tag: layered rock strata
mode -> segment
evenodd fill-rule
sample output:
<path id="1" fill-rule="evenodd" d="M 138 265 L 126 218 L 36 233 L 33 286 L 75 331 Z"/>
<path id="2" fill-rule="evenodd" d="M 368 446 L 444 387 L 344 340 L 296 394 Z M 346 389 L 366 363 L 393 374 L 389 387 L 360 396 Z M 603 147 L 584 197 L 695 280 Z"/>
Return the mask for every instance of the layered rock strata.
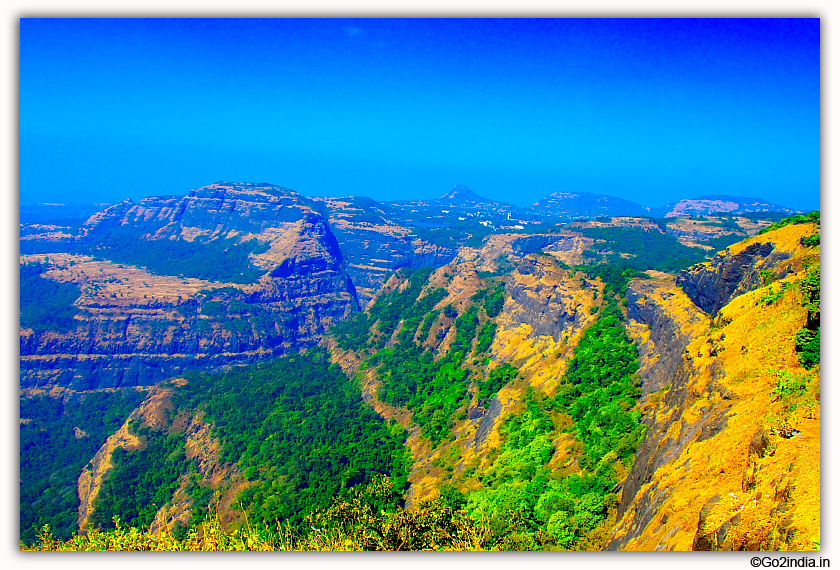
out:
<path id="1" fill-rule="evenodd" d="M 43 278 L 78 284 L 82 294 L 76 301 L 75 329 L 65 332 L 20 329 L 21 387 L 60 384 L 82 389 L 151 384 L 193 368 L 214 369 L 222 366 L 252 363 L 262 358 L 284 355 L 318 343 L 327 329 L 359 308 L 352 282 L 344 269 L 340 248 L 325 220 L 300 195 L 285 189 L 268 185 L 218 183 L 192 192 L 188 196 L 151 198 L 134 204 L 129 201 L 113 206 L 91 217 L 82 229 L 82 241 L 107 244 L 110 236 L 117 233 L 141 240 L 172 240 L 211 243 L 220 239 L 242 242 L 255 239 L 263 245 L 259 253 L 251 253 L 247 264 L 263 275 L 250 285 L 153 274 L 148 270 L 86 256 L 55 254 L 21 256 L 21 263 L 38 262 L 49 264 Z"/>

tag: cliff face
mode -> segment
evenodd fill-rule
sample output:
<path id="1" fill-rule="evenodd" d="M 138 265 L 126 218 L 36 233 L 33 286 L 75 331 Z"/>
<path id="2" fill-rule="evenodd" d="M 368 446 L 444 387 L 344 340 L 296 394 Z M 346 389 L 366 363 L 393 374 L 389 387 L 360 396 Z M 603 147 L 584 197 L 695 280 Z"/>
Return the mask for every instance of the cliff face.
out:
<path id="1" fill-rule="evenodd" d="M 792 341 L 808 316 L 797 283 L 804 277 L 806 261 L 819 261 L 819 249 L 802 247 L 801 238 L 815 232 L 810 224 L 785 227 L 739 244 L 713 262 L 686 270 L 678 282 L 690 284 L 685 292 L 666 281 L 632 283 L 628 296 L 631 327 L 642 352 L 643 408 L 648 428 L 634 464 L 624 484 L 618 522 L 608 547 L 616 550 L 812 549 L 819 534 L 819 466 L 819 367 L 807 372 L 800 363 Z M 764 270 L 771 283 L 762 286 L 750 277 Z M 718 315 L 711 319 L 698 304 Z M 798 389 L 794 392 L 787 391 L 792 382 Z"/>
<path id="2" fill-rule="evenodd" d="M 220 238 L 234 242 L 255 239 L 264 246 L 250 255 L 247 264 L 263 275 L 254 283 L 242 284 L 153 274 L 145 269 L 79 255 L 55 254 L 21 256 L 21 263 L 42 262 L 50 266 L 43 278 L 77 284 L 82 292 L 75 305 L 78 310 L 75 329 L 67 332 L 20 330 L 21 386 L 61 384 L 80 389 L 153 384 L 192 368 L 213 369 L 224 365 L 252 363 L 262 358 L 283 355 L 318 343 L 325 330 L 359 308 L 354 289 L 344 267 L 340 248 L 324 219 L 294 192 L 265 185 L 215 185 L 191 192 L 189 196 L 152 198 L 133 204 L 125 201 L 91 217 L 83 229 L 83 241 L 108 244 L 108 237 L 118 232 L 141 239 L 212 243 Z"/>
<path id="3" fill-rule="evenodd" d="M 776 243 L 769 234 L 757 236 L 735 245 L 720 253 L 710 262 L 698 265 L 681 272 L 677 279 L 677 285 L 681 287 L 698 307 L 713 316 L 724 306 L 737 296 L 756 289 L 772 279 L 780 279 L 794 270 L 791 263 L 783 263 L 791 258 L 791 248 L 795 248 L 795 244 L 787 243 Z"/>
<path id="4" fill-rule="evenodd" d="M 208 240 L 224 237 L 247 236 L 256 236 L 267 230 L 300 220 L 306 215 L 316 213 L 302 195 L 289 189 L 267 184 L 219 182 L 190 192 L 185 196 L 153 196 L 135 203 L 130 200 L 114 205 L 94 215 L 83 225 L 81 238 L 89 240 L 98 238 L 116 229 L 136 229 L 143 238 L 165 239 Z"/>
<path id="5" fill-rule="evenodd" d="M 631 324 L 630 329 L 639 347 L 643 397 L 660 390 L 672 383 L 675 372 L 682 367 L 686 348 L 696 334 L 708 325 L 708 318 L 688 299 L 683 291 L 675 287 L 673 279 L 666 276 L 656 280 L 634 281 L 630 283 L 627 293 L 628 305 L 628 317 Z"/>
<path id="6" fill-rule="evenodd" d="M 579 298 L 581 291 L 588 291 L 590 295 L 599 289 L 593 281 L 582 278 L 577 282 L 573 281 L 567 271 L 560 269 L 552 257 L 541 255 L 530 255 L 525 258 L 511 277 L 505 288 L 511 299 L 506 303 L 504 321 L 507 326 L 515 327 L 526 324 L 531 328 L 533 336 L 548 336 L 558 343 L 563 335 L 568 336 L 581 328 L 589 319 L 581 309 L 584 303 Z"/>
<path id="7" fill-rule="evenodd" d="M 501 389 L 496 397 L 487 404 L 487 412 L 479 419 L 474 446 L 477 453 L 486 454 L 500 443 L 499 427 L 505 416 L 517 409 L 529 388 L 536 388 L 547 394 L 553 393 L 565 372 L 567 364 L 583 334 L 598 318 L 598 311 L 603 301 L 603 284 L 562 268 L 556 259 L 549 255 L 534 254 L 526 256 L 520 265 L 506 280 L 506 302 L 497 320 L 497 332 L 490 350 L 494 365 L 507 362 L 516 365 L 522 378 Z M 556 442 L 557 458 L 566 456 L 566 442 Z"/>
<path id="8" fill-rule="evenodd" d="M 384 284 L 389 274 L 400 268 L 416 269 L 428 267 L 440 267 L 452 261 L 456 255 L 456 250 L 431 243 L 411 234 L 411 229 L 394 221 L 398 215 L 385 206 L 368 199 L 350 197 L 318 199 L 327 213 L 331 231 L 335 236 L 347 263 L 346 269 L 353 282 L 361 305 L 366 306 Z"/>

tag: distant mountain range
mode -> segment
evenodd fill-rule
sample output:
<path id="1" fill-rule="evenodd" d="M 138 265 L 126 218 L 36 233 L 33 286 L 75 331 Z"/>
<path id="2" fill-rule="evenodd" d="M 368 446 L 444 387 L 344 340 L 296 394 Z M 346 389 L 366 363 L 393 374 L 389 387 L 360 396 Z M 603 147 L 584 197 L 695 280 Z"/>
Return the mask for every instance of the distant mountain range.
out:
<path id="1" fill-rule="evenodd" d="M 795 214 L 801 211 L 771 203 L 760 198 L 722 195 L 708 195 L 683 199 L 658 207 L 644 206 L 629 200 L 608 195 L 585 192 L 553 192 L 526 209 L 510 203 L 493 200 L 481 196 L 465 185 L 455 185 L 452 190 L 436 199 L 387 201 L 379 202 L 362 196 L 343 198 L 373 209 L 380 215 L 395 215 L 409 222 L 453 217 L 460 214 L 491 220 L 498 226 L 503 220 L 540 222 L 590 219 L 600 217 L 625 216 L 646 216 L 661 218 L 723 214 L 767 213 Z M 21 204 L 21 223 L 34 223 L 48 219 L 86 217 L 104 208 L 108 204 Z"/>
<path id="2" fill-rule="evenodd" d="M 636 216 L 641 215 L 662 218 L 685 216 L 696 216 L 716 214 L 740 214 L 752 212 L 780 212 L 790 214 L 800 211 L 774 204 L 758 198 L 721 195 L 708 195 L 690 199 L 684 199 L 659 207 L 646 207 L 631 201 L 606 195 L 583 192 L 578 193 L 564 192 L 557 192 L 549 195 L 535 203 L 530 209 L 536 213 L 552 215 L 564 218 L 589 218 L 603 216 Z"/>

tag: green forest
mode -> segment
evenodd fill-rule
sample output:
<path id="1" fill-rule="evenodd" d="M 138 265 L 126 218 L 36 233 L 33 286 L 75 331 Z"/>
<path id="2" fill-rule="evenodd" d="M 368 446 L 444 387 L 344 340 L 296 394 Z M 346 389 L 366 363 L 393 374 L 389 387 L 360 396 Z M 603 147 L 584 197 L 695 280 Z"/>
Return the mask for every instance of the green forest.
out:
<path id="1" fill-rule="evenodd" d="M 207 421 L 211 421 L 223 442 L 222 461 L 236 462 L 248 479 L 254 481 L 239 499 L 254 520 L 263 520 L 270 524 L 280 520 L 302 525 L 303 517 L 317 507 L 326 507 L 332 497 L 341 495 L 357 484 L 369 481 L 377 474 L 388 474 L 400 490 L 405 487 L 409 457 L 403 445 L 406 434 L 399 425 L 388 425 L 362 401 L 358 385 L 346 377 L 336 365 L 330 365 L 328 352 L 314 348 L 304 355 L 280 359 L 271 363 L 220 375 L 193 375 L 177 395 L 175 401 L 178 408 L 205 412 Z"/>
<path id="2" fill-rule="evenodd" d="M 77 490 L 77 480 L 82 469 L 108 437 L 120 427 L 133 409 L 142 401 L 146 391 L 134 389 L 121 389 L 114 391 L 94 392 L 74 395 L 68 398 L 46 396 L 20 397 L 20 466 L 21 472 L 20 495 L 20 521 L 21 541 L 30 542 L 35 539 L 37 532 L 47 523 L 56 536 L 67 540 L 77 528 L 79 501 Z"/>
<path id="3" fill-rule="evenodd" d="M 31 328 L 37 332 L 48 331 L 67 332 L 75 329 L 74 316 L 79 312 L 73 304 L 81 294 L 79 287 L 71 283 L 63 283 L 42 277 L 42 274 L 48 270 L 48 263 L 28 263 L 20 265 L 20 326 L 24 328 Z"/>
<path id="4" fill-rule="evenodd" d="M 315 349 L 308 353 L 218 375 L 192 374 L 187 384 L 176 389 L 173 399 L 176 415 L 202 413 L 223 443 L 220 461 L 235 464 L 250 483 L 236 498 L 250 520 L 276 529 L 277 522 L 304 529 L 306 517 L 314 511 L 328 507 L 334 497 L 346 496 L 354 486 L 370 482 L 376 475 L 387 475 L 397 490 L 404 491 L 410 456 L 404 445 L 405 431 L 397 424 L 387 424 L 361 400 L 358 386 L 346 377 L 336 365 L 330 365 L 326 351 Z M 136 421 L 129 429 L 144 440 L 143 449 L 115 454 L 114 469 L 110 472 L 95 504 L 93 521 L 98 528 L 112 528 L 114 515 L 129 526 L 148 526 L 158 508 L 170 500 L 182 477 L 187 481 L 186 492 L 194 499 L 191 526 L 198 524 L 205 518 L 213 490 L 203 487 L 195 462 L 186 459 L 184 434 L 171 428 L 155 430 Z"/>
<path id="5" fill-rule="evenodd" d="M 705 252 L 701 249 L 689 247 L 680 243 L 672 236 L 654 232 L 648 232 L 639 228 L 607 227 L 605 228 L 585 228 L 580 230 L 583 234 L 596 240 L 592 248 L 594 258 L 606 261 L 610 264 L 624 264 L 633 269 L 641 271 L 652 269 L 665 272 L 675 273 L 694 264 L 706 261 Z M 629 254 L 629 257 L 624 257 L 620 254 Z M 600 252 L 605 252 L 602 256 Z"/>
<path id="6" fill-rule="evenodd" d="M 80 248 L 76 253 L 84 253 L 119 263 L 146 268 L 150 273 L 162 275 L 180 276 L 205 280 L 246 284 L 256 282 L 263 272 L 250 265 L 248 255 L 262 253 L 268 249 L 268 244 L 261 244 L 255 239 L 238 244 L 235 240 L 222 239 L 206 242 L 162 239 L 152 240 L 138 239 L 136 235 L 128 230 L 115 232 L 95 243 Z"/>

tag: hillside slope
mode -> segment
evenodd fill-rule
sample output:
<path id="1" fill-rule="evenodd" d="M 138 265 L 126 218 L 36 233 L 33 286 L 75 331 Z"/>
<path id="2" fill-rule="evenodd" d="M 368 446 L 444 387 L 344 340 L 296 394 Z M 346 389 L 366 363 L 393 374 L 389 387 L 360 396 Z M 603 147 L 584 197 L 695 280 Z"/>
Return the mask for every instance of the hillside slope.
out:
<path id="1" fill-rule="evenodd" d="M 646 435 L 628 479 L 624 482 L 618 522 L 609 547 L 623 550 L 814 549 L 819 542 L 820 499 L 820 365 L 806 370 L 797 351 L 797 334 L 809 321 L 810 288 L 816 274 L 818 300 L 819 247 L 804 246 L 803 241 L 819 230 L 812 224 L 791 225 L 741 242 L 711 262 L 685 270 L 675 282 L 633 282 L 628 293 L 630 318 L 642 349 Z"/>

